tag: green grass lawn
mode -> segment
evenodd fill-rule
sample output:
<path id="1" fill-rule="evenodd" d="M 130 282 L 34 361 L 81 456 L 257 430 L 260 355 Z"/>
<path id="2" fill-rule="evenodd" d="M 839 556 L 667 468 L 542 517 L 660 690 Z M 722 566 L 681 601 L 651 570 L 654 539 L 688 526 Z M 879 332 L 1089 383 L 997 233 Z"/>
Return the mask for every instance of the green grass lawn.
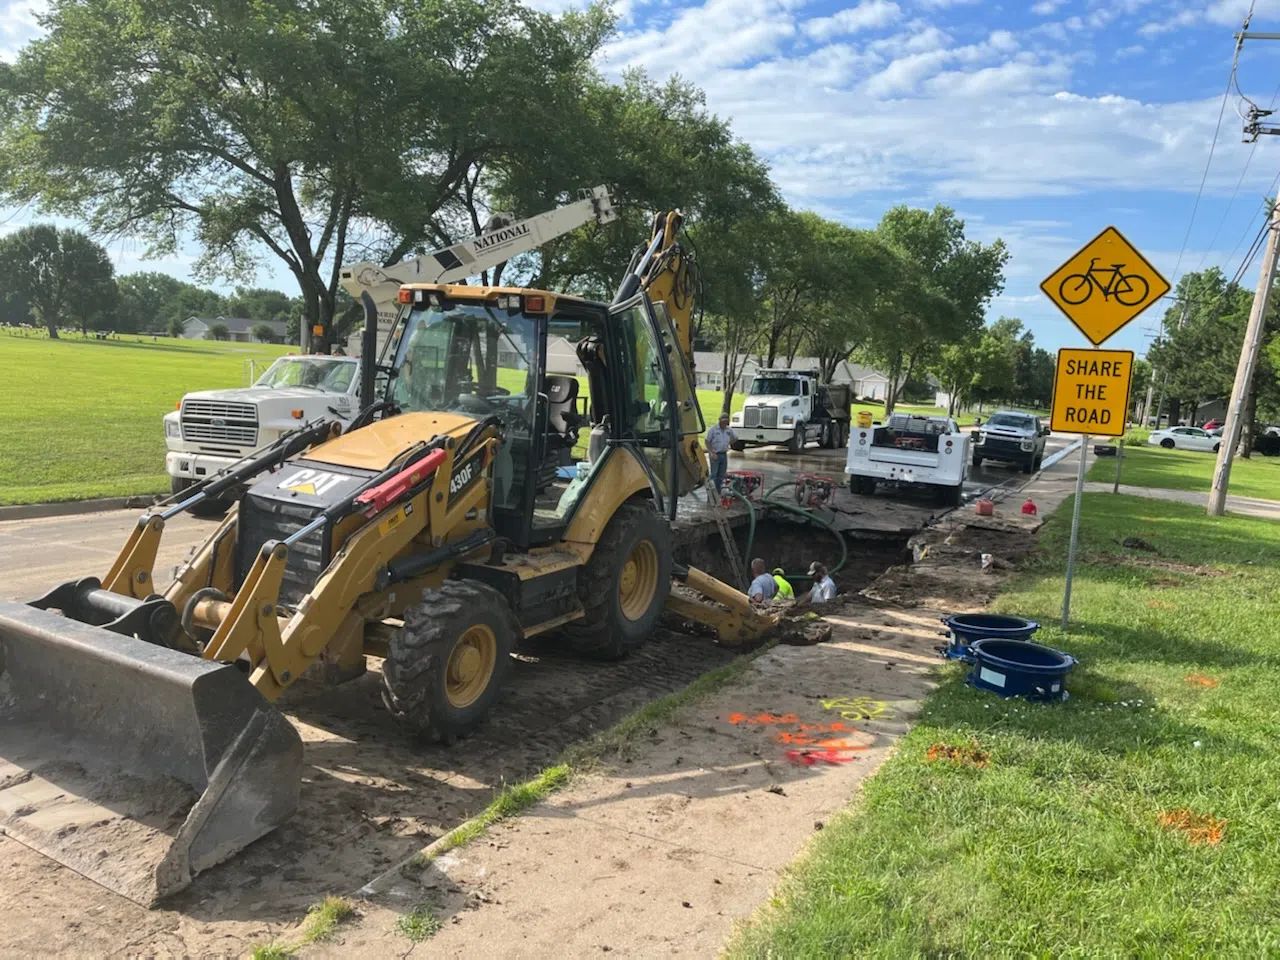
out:
<path id="1" fill-rule="evenodd" d="M 1131 446 L 1127 437 L 1120 482 L 1130 485 L 1209 492 L 1217 456 L 1207 452 L 1172 450 L 1148 446 Z M 1237 495 L 1280 500 L 1280 458 L 1263 456 L 1255 452 L 1248 460 L 1236 459 L 1232 466 L 1229 493 Z M 1115 459 L 1099 457 L 1090 468 L 1087 478 L 1092 481 L 1113 482 L 1115 474 Z"/>
<path id="2" fill-rule="evenodd" d="M 827 826 L 760 916 L 739 932 L 728 953 L 735 957 L 967 956 L 1118 957 L 1268 956 L 1280 954 L 1280 698 L 1280 523 L 1235 517 L 1207 518 L 1199 507 L 1121 496 L 1087 495 L 1083 508 L 1082 552 L 1073 601 L 1073 632 L 1066 637 L 1054 626 L 1059 618 L 1071 504 L 1066 502 L 1044 530 L 1042 558 L 1003 591 L 994 609 L 1035 618 L 1045 625 L 1036 638 L 1079 657 L 1066 704 L 1042 705 L 1002 700 L 964 685 L 962 666 L 947 666 L 919 721 L 851 810 Z M 1193 843 L 1191 834 L 1165 824 L 1182 811 L 1226 823 L 1220 842 Z M 986 767 L 928 760 L 934 744 L 975 745 L 990 758 Z M 1119 541 L 1134 534 L 1157 546 L 1160 556 L 1123 550 Z"/>
<path id="3" fill-rule="evenodd" d="M 259 371 L 289 348 L 278 346 L 127 337 L 104 341 L 69 338 L 58 340 L 17 337 L 0 332 L 0 362 L 17 386 L 0 396 L 0 505 L 166 492 L 169 486 L 164 469 L 165 448 L 162 419 L 187 391 L 245 385 L 245 360 L 254 359 Z"/>

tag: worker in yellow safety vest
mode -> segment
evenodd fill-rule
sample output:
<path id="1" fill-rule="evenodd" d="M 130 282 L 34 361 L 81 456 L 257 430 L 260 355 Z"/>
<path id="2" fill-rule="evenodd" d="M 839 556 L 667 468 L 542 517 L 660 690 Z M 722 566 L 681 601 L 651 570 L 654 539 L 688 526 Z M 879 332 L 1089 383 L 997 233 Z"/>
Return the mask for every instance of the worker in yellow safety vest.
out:
<path id="1" fill-rule="evenodd" d="M 780 597 L 790 599 L 794 598 L 794 591 L 790 583 L 785 579 L 783 567 L 773 569 L 772 574 L 778 588 L 776 593 Z"/>

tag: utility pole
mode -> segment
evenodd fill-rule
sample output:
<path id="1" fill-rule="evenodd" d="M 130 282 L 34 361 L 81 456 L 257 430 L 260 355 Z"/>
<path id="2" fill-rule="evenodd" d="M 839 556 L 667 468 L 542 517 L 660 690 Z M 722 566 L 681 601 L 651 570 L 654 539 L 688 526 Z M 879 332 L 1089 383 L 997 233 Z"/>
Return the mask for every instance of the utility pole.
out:
<path id="1" fill-rule="evenodd" d="M 1266 316 L 1277 265 L 1277 254 L 1280 250 L 1277 240 L 1280 235 L 1280 205 L 1274 205 L 1269 216 L 1268 236 L 1262 265 L 1228 407 L 1225 426 L 1219 447 L 1213 481 L 1208 502 L 1208 515 L 1220 516 L 1224 513 L 1232 463 L 1240 437 L 1243 405 L 1253 379 L 1262 342 Z"/>

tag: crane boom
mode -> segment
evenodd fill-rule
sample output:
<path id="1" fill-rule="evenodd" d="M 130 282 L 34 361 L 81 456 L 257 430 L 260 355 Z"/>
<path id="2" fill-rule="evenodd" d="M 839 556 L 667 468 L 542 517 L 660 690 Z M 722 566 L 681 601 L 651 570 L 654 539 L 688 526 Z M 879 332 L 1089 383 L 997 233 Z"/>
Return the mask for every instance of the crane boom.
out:
<path id="1" fill-rule="evenodd" d="M 398 311 L 397 296 L 399 288 L 404 283 L 455 283 L 493 268 L 519 254 L 533 250 L 579 227 L 593 222 L 603 224 L 612 222 L 616 217 L 606 186 L 598 186 L 586 192 L 582 199 L 517 222 L 496 218 L 494 226 L 471 239 L 385 267 L 374 263 L 364 262 L 341 268 L 340 281 L 349 294 L 359 302 L 362 293 L 368 292 L 376 305 L 379 331 L 390 329 Z"/>

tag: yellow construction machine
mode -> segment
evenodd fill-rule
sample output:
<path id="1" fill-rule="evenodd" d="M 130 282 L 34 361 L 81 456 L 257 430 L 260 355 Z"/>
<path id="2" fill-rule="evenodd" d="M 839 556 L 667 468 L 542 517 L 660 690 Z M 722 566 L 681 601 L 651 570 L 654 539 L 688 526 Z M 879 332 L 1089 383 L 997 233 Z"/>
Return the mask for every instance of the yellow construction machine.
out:
<path id="1" fill-rule="evenodd" d="M 612 304 L 537 289 L 406 283 L 392 332 L 375 358 L 376 307 L 366 294 L 365 398 L 383 390 L 346 426 L 307 424 L 228 470 L 146 512 L 106 576 L 63 584 L 29 604 L 0 603 L 0 830 L 140 903 L 151 904 L 290 818 L 297 806 L 303 750 L 296 730 L 271 703 L 302 676 L 337 682 L 363 674 L 366 654 L 382 658 L 383 697 L 390 713 L 416 736 L 446 743 L 475 729 L 497 699 L 518 640 L 552 631 L 585 656 L 620 658 L 646 638 L 669 603 L 679 617 L 712 627 L 729 646 L 754 640 L 772 625 L 740 592 L 699 571 L 674 566 L 672 532 L 678 498 L 705 482 L 701 417 L 689 365 L 696 264 L 680 238 L 680 214 L 658 215 L 650 241 L 639 250 Z M 157 549 L 167 521 L 203 501 L 246 490 L 161 595 L 152 586 Z M 566 343 L 586 373 L 589 397 L 579 397 L 579 379 L 547 372 L 564 368 Z"/>

